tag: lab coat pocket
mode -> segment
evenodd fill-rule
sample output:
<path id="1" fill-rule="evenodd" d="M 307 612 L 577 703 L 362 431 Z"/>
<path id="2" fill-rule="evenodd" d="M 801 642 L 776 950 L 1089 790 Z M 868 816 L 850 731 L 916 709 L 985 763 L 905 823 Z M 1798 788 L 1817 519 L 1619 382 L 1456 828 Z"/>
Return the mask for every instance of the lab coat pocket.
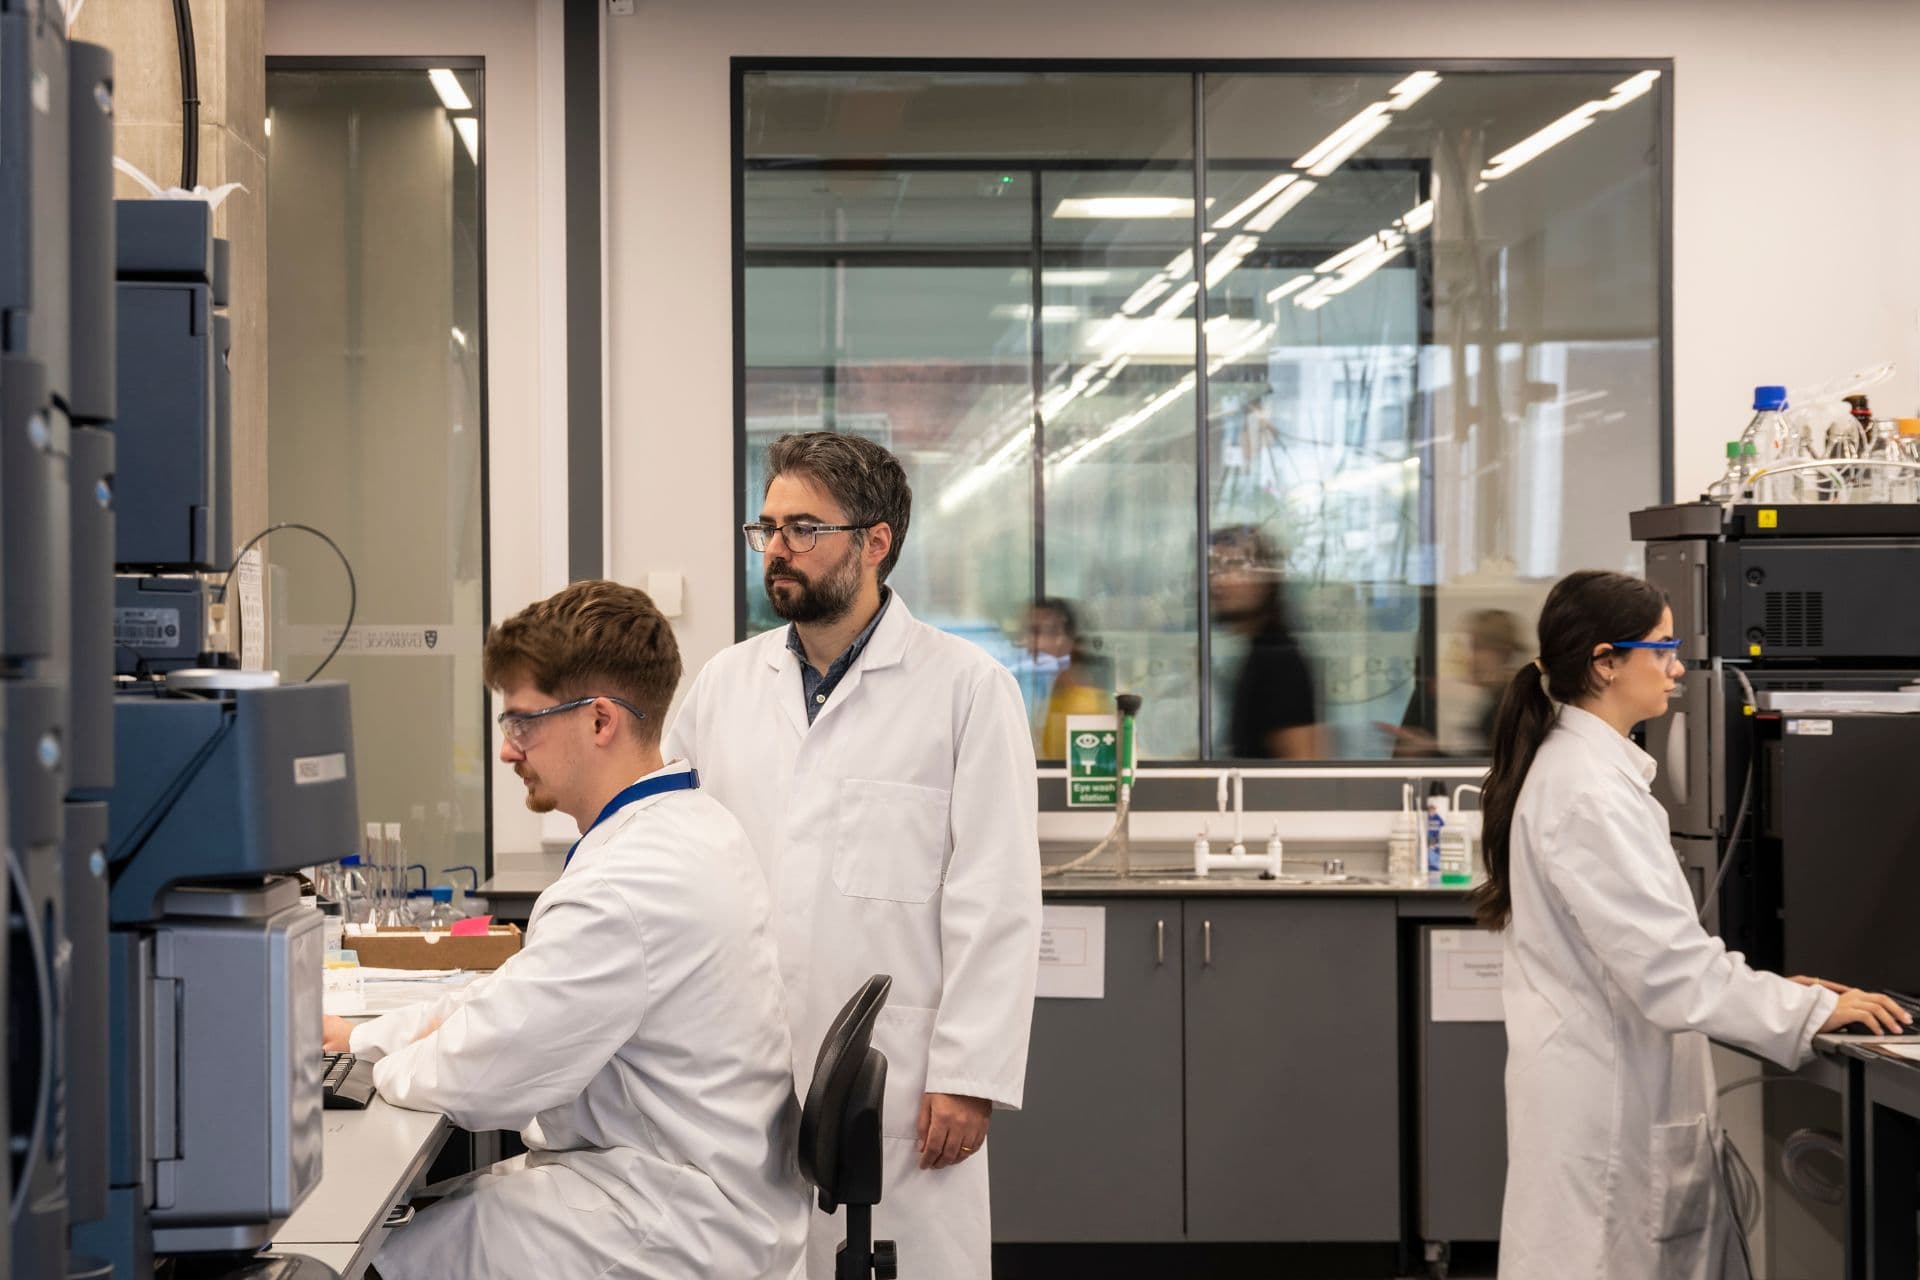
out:
<path id="1" fill-rule="evenodd" d="M 939 885 L 946 850 L 951 793 L 944 789 L 877 780 L 845 779 L 839 785 L 839 837 L 833 859 L 833 879 L 842 895 L 910 903 L 927 903 Z"/>
<path id="2" fill-rule="evenodd" d="M 1654 1242 L 1676 1241 L 1704 1230 L 1709 1224 L 1712 1205 L 1713 1149 L 1705 1114 L 1686 1122 L 1654 1126 L 1651 1134 L 1648 1227 Z"/>
<path id="3" fill-rule="evenodd" d="M 871 1044 L 886 1056 L 888 1068 L 882 1118 L 883 1138 L 917 1139 L 920 1106 L 924 1095 L 931 1038 L 937 1009 L 902 1006 L 886 1006 L 879 1012 Z"/>

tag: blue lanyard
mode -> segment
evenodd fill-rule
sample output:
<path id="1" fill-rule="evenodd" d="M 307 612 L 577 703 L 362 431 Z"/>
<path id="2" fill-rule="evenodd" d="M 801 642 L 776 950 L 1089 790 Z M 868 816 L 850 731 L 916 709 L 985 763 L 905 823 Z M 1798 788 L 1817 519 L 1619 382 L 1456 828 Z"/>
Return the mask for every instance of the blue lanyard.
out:
<path id="1" fill-rule="evenodd" d="M 676 791 L 697 789 L 700 785 L 697 770 L 689 769 L 681 772 L 646 779 L 631 785 L 620 792 L 605 806 L 593 823 L 569 849 L 563 868 L 569 865 L 579 846 L 592 831 L 624 807 L 643 799 Z"/>

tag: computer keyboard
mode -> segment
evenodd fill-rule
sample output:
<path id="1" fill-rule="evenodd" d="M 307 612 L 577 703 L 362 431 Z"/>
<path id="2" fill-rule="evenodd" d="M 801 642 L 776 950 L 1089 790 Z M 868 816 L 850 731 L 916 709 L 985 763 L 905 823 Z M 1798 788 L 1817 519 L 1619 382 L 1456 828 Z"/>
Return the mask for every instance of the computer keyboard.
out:
<path id="1" fill-rule="evenodd" d="M 375 1093 L 371 1062 L 358 1060 L 352 1053 L 325 1053 L 323 1057 L 323 1105 L 325 1109 L 365 1109 Z"/>

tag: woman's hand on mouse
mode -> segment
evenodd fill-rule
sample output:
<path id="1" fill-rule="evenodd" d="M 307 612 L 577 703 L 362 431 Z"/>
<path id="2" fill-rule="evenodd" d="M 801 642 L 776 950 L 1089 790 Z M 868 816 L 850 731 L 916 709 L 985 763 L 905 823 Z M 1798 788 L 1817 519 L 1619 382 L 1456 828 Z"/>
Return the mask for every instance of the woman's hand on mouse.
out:
<path id="1" fill-rule="evenodd" d="M 1791 980 L 1801 985 L 1823 987 L 1838 994 L 1839 1000 L 1821 1028 L 1821 1033 L 1830 1033 L 1855 1023 L 1863 1025 L 1873 1034 L 1900 1034 L 1909 1028 L 1914 1019 L 1901 1006 L 1885 995 L 1846 987 L 1826 980 L 1796 975 Z"/>

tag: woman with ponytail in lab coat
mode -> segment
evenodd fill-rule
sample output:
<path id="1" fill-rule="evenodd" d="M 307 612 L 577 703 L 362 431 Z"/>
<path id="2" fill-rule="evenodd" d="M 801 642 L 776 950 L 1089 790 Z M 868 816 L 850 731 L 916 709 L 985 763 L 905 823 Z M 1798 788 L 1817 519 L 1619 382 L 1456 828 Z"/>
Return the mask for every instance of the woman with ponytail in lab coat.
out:
<path id="1" fill-rule="evenodd" d="M 1852 1023 L 1892 1032 L 1910 1019 L 1887 998 L 1810 978 L 1789 979 L 1755 970 L 1703 929 L 1668 835 L 1667 815 L 1650 790 L 1656 764 L 1627 737 L 1634 725 L 1661 715 L 1681 673 L 1670 610 L 1657 589 L 1626 575 L 1588 570 L 1564 578 L 1549 594 L 1537 627 L 1541 656 L 1516 675 L 1501 698 L 1484 801 L 1487 879 L 1476 896 L 1480 923 L 1505 932 L 1504 1006 L 1508 1045 L 1506 1084 L 1509 1159 L 1499 1275 L 1506 1280 L 1717 1280 L 1748 1275 L 1745 1251 L 1718 1174 L 1721 1148 L 1709 1038 L 1793 1067 L 1808 1060 L 1814 1035 Z"/>

